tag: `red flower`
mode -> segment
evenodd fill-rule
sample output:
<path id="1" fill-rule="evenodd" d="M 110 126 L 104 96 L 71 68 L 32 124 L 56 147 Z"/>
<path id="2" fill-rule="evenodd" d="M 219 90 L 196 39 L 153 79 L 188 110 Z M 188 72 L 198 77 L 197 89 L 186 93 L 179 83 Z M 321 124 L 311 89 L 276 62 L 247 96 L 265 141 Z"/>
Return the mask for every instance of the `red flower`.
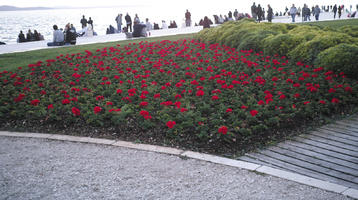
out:
<path id="1" fill-rule="evenodd" d="M 286 98 L 286 97 L 283 93 L 279 98 L 280 100 L 281 98 L 281 100 Z"/>
<path id="2" fill-rule="evenodd" d="M 327 103 L 323 100 L 318 101 L 322 104 L 326 104 Z"/>
<path id="3" fill-rule="evenodd" d="M 53 104 L 49 104 L 51 105 L 48 105 L 48 110 L 53 109 L 53 107 L 54 109 Z"/>
<path id="4" fill-rule="evenodd" d="M 80 110 L 78 108 L 74 107 L 72 109 L 72 113 L 76 116 L 80 116 Z"/>
<path id="5" fill-rule="evenodd" d="M 62 100 L 62 103 L 63 105 L 71 103 L 69 102 L 71 101 L 67 99 L 63 99 L 65 100 Z"/>
<path id="6" fill-rule="evenodd" d="M 40 103 L 40 100 L 36 99 L 35 99 L 31 101 L 31 105 L 36 106 Z"/>
<path id="7" fill-rule="evenodd" d="M 329 91 L 329 93 L 333 93 L 337 91 L 336 90 L 332 88 L 330 88 Z"/>
<path id="8" fill-rule="evenodd" d="M 140 115 L 144 117 L 145 116 L 149 115 L 149 112 L 144 110 L 141 110 L 140 113 Z"/>
<path id="9" fill-rule="evenodd" d="M 294 94 L 295 99 L 296 98 L 299 98 L 301 96 L 299 95 L 301 94 L 298 93 Z"/>
<path id="10" fill-rule="evenodd" d="M 225 111 L 228 113 L 234 111 L 230 108 L 229 108 Z"/>
<path id="11" fill-rule="evenodd" d="M 120 112 L 122 110 L 120 109 L 110 109 L 109 112 Z"/>
<path id="12" fill-rule="evenodd" d="M 185 112 L 189 110 L 185 108 L 181 108 L 180 111 L 181 112 Z"/>
<path id="13" fill-rule="evenodd" d="M 333 98 L 331 102 L 336 104 L 339 103 L 339 99 L 335 98 Z"/>
<path id="14" fill-rule="evenodd" d="M 218 100 L 220 98 L 218 96 L 214 95 L 213 97 L 212 95 L 212 100 Z"/>
<path id="15" fill-rule="evenodd" d="M 199 90 L 196 92 L 196 96 L 203 96 L 204 95 L 204 91 L 203 90 Z"/>
<path id="16" fill-rule="evenodd" d="M 224 134 L 222 135 L 226 135 L 228 131 L 228 128 L 225 126 L 221 126 L 218 130 L 218 132 Z"/>
<path id="17" fill-rule="evenodd" d="M 345 91 L 350 92 L 352 92 L 352 88 L 350 87 L 345 87 Z"/>
<path id="18" fill-rule="evenodd" d="M 251 110 L 250 113 L 253 117 L 257 115 L 258 113 L 258 111 L 256 110 Z"/>
<path id="19" fill-rule="evenodd" d="M 148 105 L 148 102 L 141 102 L 140 105 L 141 106 L 143 107 Z"/>
<path id="20" fill-rule="evenodd" d="M 98 106 L 97 106 L 95 107 L 94 108 L 94 113 L 96 114 L 102 111 L 102 108 Z"/>
<path id="21" fill-rule="evenodd" d="M 261 99 L 258 103 L 258 105 L 264 105 L 266 103 L 262 100 Z"/>
<path id="22" fill-rule="evenodd" d="M 306 101 L 305 103 L 304 101 L 304 105 L 311 103 L 310 101 Z"/>
<path id="23" fill-rule="evenodd" d="M 154 98 L 160 98 L 161 94 L 160 96 L 160 93 L 156 93 L 158 94 L 154 94 Z"/>
<path id="24" fill-rule="evenodd" d="M 106 105 L 113 105 L 113 103 L 111 102 L 107 102 Z"/>
<path id="25" fill-rule="evenodd" d="M 174 121 L 168 121 L 166 124 L 168 128 L 172 129 L 174 126 L 175 124 L 176 126 L 176 122 Z"/>
<path id="26" fill-rule="evenodd" d="M 241 109 L 247 109 L 248 107 L 244 105 L 243 106 L 242 104 Z"/>

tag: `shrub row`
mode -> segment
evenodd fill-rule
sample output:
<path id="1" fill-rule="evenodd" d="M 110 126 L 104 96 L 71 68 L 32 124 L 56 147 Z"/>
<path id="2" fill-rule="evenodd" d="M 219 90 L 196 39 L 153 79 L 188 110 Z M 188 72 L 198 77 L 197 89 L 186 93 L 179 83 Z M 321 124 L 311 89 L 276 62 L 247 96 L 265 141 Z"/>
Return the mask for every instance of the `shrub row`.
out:
<path id="1" fill-rule="evenodd" d="M 242 50 L 253 50 L 257 52 L 262 51 L 268 55 L 276 55 L 287 56 L 294 61 L 298 62 L 303 62 L 310 65 L 314 65 L 326 67 L 331 70 L 338 72 L 344 72 L 348 77 L 357 78 L 358 70 L 357 58 L 358 46 L 358 26 L 344 26 L 340 29 L 324 28 L 316 26 L 291 24 L 265 23 L 257 23 L 249 19 L 242 19 L 244 20 L 228 22 L 218 27 L 211 29 L 206 29 L 198 33 L 195 38 L 203 42 L 217 43 L 230 46 Z"/>

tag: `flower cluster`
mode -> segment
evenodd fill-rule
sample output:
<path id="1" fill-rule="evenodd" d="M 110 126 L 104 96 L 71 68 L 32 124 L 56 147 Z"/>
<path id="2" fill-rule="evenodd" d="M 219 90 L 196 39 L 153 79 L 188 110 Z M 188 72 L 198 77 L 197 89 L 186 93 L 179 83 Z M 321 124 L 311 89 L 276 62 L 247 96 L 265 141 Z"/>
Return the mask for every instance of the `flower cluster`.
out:
<path id="1" fill-rule="evenodd" d="M 192 40 L 146 42 L 132 43 L 126 46 L 118 46 L 99 49 L 94 52 L 60 55 L 53 59 L 30 64 L 13 72 L 4 71 L 0 73 L 0 113 L 3 119 L 29 117 L 35 119 L 51 119 L 59 123 L 70 123 L 79 122 L 85 125 L 100 122 L 108 126 L 126 125 L 128 119 L 134 119 L 139 128 L 158 128 L 169 133 L 195 134 L 202 138 L 218 139 L 228 137 L 246 137 L 272 129 L 276 129 L 302 119 L 308 119 L 322 114 L 329 115 L 348 105 L 358 104 L 358 84 L 346 78 L 344 74 L 336 74 L 321 67 L 308 66 L 300 62 L 292 63 L 284 57 L 277 56 L 266 56 L 261 52 L 255 54 L 252 50 L 240 51 L 223 45 L 202 43 Z"/>

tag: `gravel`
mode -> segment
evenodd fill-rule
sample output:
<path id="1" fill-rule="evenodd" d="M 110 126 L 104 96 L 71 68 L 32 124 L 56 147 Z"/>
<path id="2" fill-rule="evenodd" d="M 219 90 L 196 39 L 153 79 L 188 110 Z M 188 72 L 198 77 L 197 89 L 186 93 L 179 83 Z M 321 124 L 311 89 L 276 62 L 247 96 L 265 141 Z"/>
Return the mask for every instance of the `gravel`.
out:
<path id="1" fill-rule="evenodd" d="M 294 200 L 303 199 L 330 200 L 351 199 L 342 195 L 330 192 L 274 177 L 226 166 L 175 156 L 111 146 L 37 139 L 5 137 L 0 136 L 0 199 L 72 199 L 196 199 L 287 199 Z"/>

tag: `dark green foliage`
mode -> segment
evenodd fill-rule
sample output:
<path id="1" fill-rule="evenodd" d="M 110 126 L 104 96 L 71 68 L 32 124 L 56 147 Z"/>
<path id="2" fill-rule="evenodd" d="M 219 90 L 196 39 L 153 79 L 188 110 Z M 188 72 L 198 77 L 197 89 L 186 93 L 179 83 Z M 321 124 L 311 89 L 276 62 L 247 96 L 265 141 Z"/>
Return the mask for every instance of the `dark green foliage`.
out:
<path id="1" fill-rule="evenodd" d="M 329 69 L 338 73 L 343 72 L 349 77 L 351 78 L 358 79 L 358 46 L 354 45 L 346 44 L 339 44 L 339 45 L 332 47 L 321 52 L 318 56 L 315 63 L 317 65 L 326 67 Z"/>

